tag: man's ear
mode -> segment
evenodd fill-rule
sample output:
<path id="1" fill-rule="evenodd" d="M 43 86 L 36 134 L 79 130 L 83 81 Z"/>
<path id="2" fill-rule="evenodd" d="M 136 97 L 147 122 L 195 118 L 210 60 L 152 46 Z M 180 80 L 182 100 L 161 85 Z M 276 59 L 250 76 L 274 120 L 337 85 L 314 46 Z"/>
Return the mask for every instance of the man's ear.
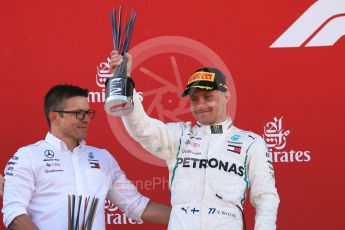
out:
<path id="1" fill-rule="evenodd" d="M 229 101 L 230 99 L 230 94 L 227 90 L 225 93 L 224 91 L 224 97 L 226 105 Z"/>
<path id="2" fill-rule="evenodd" d="M 51 123 L 57 123 L 59 119 L 59 118 L 56 112 L 54 112 L 50 111 L 48 115 L 49 115 L 49 120 L 50 118 Z"/>

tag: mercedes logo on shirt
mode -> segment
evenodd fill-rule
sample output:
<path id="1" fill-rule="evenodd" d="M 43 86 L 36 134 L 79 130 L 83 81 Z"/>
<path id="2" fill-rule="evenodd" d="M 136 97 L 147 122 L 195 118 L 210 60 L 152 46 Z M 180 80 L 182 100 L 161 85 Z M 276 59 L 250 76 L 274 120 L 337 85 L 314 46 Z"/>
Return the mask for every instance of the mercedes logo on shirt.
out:
<path id="1" fill-rule="evenodd" d="M 46 158 L 53 158 L 54 156 L 54 152 L 51 150 L 45 150 L 44 154 Z"/>

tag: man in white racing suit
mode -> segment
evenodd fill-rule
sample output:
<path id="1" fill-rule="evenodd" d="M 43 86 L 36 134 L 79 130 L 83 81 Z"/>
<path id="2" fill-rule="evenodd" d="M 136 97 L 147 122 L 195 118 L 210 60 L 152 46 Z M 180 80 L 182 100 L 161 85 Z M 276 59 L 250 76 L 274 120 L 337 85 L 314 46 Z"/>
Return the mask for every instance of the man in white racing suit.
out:
<path id="1" fill-rule="evenodd" d="M 267 230 L 276 229 L 276 221 L 279 198 L 275 185 L 273 166 L 265 143 L 261 137 L 253 133 L 236 128 L 227 114 L 227 104 L 229 100 L 225 77 L 220 70 L 213 68 L 204 68 L 196 71 L 189 79 L 182 96 L 190 95 L 190 109 L 197 122 L 196 126 L 189 122 L 165 123 L 149 117 L 144 111 L 139 94 L 134 91 L 134 110 L 128 115 L 122 117 L 124 124 L 130 135 L 148 151 L 158 157 L 165 160 L 169 169 L 172 210 L 169 223 L 169 228 L 178 230 L 185 229 L 227 229 L 236 230 L 243 229 L 242 211 L 247 191 L 250 187 L 250 202 L 256 208 L 255 225 L 255 230 Z M 114 50 L 111 55 L 111 69 L 115 68 L 124 60 Z M 127 53 L 127 71 L 130 72 L 131 66 L 131 56 Z"/>
<path id="2" fill-rule="evenodd" d="M 9 161 L 5 170 L 5 182 L 3 198 L 3 223 L 10 229 L 23 229 L 27 230 L 42 229 L 90 229 L 105 230 L 104 204 L 106 197 L 127 215 L 137 221 L 143 220 L 167 223 L 170 212 L 169 208 L 151 201 L 146 197 L 139 193 L 135 187 L 127 178 L 112 155 L 106 150 L 86 145 L 85 141 L 88 125 L 95 114 L 95 110 L 90 110 L 87 98 L 89 90 L 71 85 L 57 85 L 50 89 L 45 98 L 45 114 L 50 129 L 45 138 L 37 143 L 20 148 Z M 92 218 L 91 207 L 95 207 L 94 218 Z"/>

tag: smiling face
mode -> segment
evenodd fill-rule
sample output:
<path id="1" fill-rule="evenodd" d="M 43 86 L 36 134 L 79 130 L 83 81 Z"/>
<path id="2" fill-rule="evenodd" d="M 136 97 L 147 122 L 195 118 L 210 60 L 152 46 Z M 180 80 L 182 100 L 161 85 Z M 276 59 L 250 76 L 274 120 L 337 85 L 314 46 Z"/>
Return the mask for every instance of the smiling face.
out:
<path id="1" fill-rule="evenodd" d="M 84 119 L 80 119 L 76 118 L 76 113 L 68 113 L 50 112 L 52 119 L 52 133 L 60 139 L 64 141 L 68 145 L 73 145 L 75 148 L 81 140 L 85 139 L 90 120 L 89 116 L 84 116 Z M 82 110 L 86 111 L 89 110 L 89 104 L 86 97 L 80 96 L 75 96 L 69 98 L 64 101 L 63 106 L 63 111 L 75 111 Z"/>
<path id="2" fill-rule="evenodd" d="M 229 100 L 229 96 L 228 92 L 222 92 L 218 90 L 206 91 L 208 90 L 195 89 L 190 94 L 190 109 L 195 119 L 200 123 L 204 125 L 211 125 L 223 122 L 227 119 L 227 104 Z"/>

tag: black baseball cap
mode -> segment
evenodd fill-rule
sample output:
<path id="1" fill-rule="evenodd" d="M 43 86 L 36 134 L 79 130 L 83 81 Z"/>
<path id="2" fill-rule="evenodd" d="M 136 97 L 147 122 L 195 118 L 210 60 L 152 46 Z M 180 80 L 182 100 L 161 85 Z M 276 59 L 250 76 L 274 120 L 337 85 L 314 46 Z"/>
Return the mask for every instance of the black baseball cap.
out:
<path id="1" fill-rule="evenodd" d="M 205 67 L 207 68 L 202 68 L 195 71 L 190 77 L 187 83 L 187 87 L 186 88 L 182 93 L 182 97 L 184 97 L 189 94 L 190 90 L 195 88 L 205 90 L 219 90 L 224 92 L 227 91 L 226 80 L 225 75 L 218 69 L 211 67 Z"/>

